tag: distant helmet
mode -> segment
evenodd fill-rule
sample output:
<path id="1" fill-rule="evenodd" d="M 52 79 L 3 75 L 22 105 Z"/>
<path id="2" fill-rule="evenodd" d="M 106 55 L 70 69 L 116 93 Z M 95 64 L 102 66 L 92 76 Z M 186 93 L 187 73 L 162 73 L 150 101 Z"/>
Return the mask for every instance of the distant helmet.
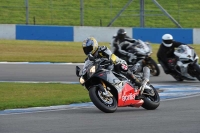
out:
<path id="1" fill-rule="evenodd" d="M 169 47 L 171 47 L 173 42 L 173 36 L 170 34 L 164 34 L 162 37 L 162 39 L 164 46 Z"/>
<path id="2" fill-rule="evenodd" d="M 90 37 L 88 38 L 85 40 L 84 40 L 82 44 L 83 50 L 86 55 L 90 54 L 94 54 L 98 48 L 98 43 L 94 37 Z"/>
<path id="3" fill-rule="evenodd" d="M 126 31 L 123 29 L 119 29 L 117 32 L 117 37 L 122 40 L 124 39 L 126 35 Z"/>

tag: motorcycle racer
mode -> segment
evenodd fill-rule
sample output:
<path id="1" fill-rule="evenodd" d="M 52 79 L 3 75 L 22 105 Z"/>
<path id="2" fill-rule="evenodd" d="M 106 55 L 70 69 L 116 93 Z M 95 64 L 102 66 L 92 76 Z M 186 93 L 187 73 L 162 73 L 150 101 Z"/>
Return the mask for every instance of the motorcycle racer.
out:
<path id="1" fill-rule="evenodd" d="M 138 41 L 134 39 L 133 39 L 128 36 L 127 35 L 125 30 L 124 29 L 120 29 L 117 31 L 117 35 L 115 36 L 113 36 L 113 42 L 111 42 L 111 48 L 113 53 L 117 56 L 123 59 L 123 57 L 127 57 L 129 60 L 136 59 L 136 57 L 133 53 L 129 53 L 127 49 L 126 48 L 131 44 L 129 43 L 134 43 Z"/>
<path id="2" fill-rule="evenodd" d="M 162 42 L 157 53 L 158 62 L 160 63 L 163 68 L 164 72 L 167 74 L 169 74 L 173 72 L 170 70 L 170 66 L 168 64 L 172 62 L 176 63 L 174 62 L 176 62 L 176 58 L 174 54 L 174 52 L 175 48 L 179 47 L 181 45 L 185 45 L 184 43 L 178 42 L 173 40 L 173 36 L 170 34 L 164 34 L 162 37 Z"/>
<path id="3" fill-rule="evenodd" d="M 123 74 L 127 77 L 134 83 L 139 86 L 141 86 L 141 83 L 139 81 L 128 68 L 126 61 L 123 60 L 118 57 L 114 54 L 105 46 L 99 46 L 97 40 L 93 37 L 88 37 L 87 39 L 83 41 L 82 46 L 83 50 L 85 54 L 86 55 L 90 54 L 95 58 L 106 58 L 110 60 L 113 64 L 118 65 L 116 64 L 120 64 L 124 67 L 121 68 L 123 69 L 121 73 Z M 81 85 L 84 81 L 84 80 L 81 76 L 80 81 Z M 89 59 L 87 58 L 86 57 L 85 62 Z"/>

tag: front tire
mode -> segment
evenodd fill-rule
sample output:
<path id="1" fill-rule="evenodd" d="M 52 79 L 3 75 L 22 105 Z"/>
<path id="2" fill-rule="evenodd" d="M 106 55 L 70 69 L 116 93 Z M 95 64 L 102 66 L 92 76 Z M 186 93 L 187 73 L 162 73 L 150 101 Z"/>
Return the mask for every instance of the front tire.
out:
<path id="1" fill-rule="evenodd" d="M 196 76 L 196 77 L 200 82 L 200 66 L 198 64 L 194 64 L 194 68 L 195 72 L 194 72 Z"/>
<path id="2" fill-rule="evenodd" d="M 112 97 L 106 97 L 104 96 L 102 91 L 96 86 L 95 86 L 91 88 L 90 87 L 89 94 L 90 98 L 94 105 L 100 110 L 106 113 L 112 113 L 116 111 L 117 109 L 117 101 L 115 97 L 114 96 Z"/>
<path id="3" fill-rule="evenodd" d="M 144 90 L 143 97 L 144 98 L 142 98 L 144 102 L 142 106 L 144 108 L 148 110 L 155 110 L 160 104 L 160 97 L 156 89 L 151 85 L 149 86 L 153 89 L 151 90 L 154 91 L 154 95 L 152 96 L 150 95 L 146 95 L 150 92 L 147 92 L 150 90 Z"/>
<path id="4" fill-rule="evenodd" d="M 160 71 L 159 67 L 155 61 L 151 58 L 149 57 L 148 61 L 145 63 L 147 63 L 146 66 L 149 67 L 151 75 L 154 76 L 159 76 L 160 75 Z"/>
<path id="5" fill-rule="evenodd" d="M 177 81 L 181 81 L 180 82 L 185 80 L 179 75 L 173 74 L 170 75 Z"/>

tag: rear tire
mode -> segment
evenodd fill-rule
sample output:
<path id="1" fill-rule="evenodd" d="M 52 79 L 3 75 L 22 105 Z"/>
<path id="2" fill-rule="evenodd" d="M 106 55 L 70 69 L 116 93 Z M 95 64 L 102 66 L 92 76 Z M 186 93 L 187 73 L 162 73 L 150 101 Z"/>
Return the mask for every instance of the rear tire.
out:
<path id="1" fill-rule="evenodd" d="M 148 110 L 155 110 L 160 104 L 160 97 L 156 89 L 151 85 L 150 86 L 153 90 L 155 94 L 154 96 L 147 95 L 143 94 L 143 98 L 142 98 L 144 102 L 142 106 L 144 108 Z"/>
<path id="2" fill-rule="evenodd" d="M 109 97 L 109 98 L 104 96 L 102 93 L 102 92 L 98 87 L 94 86 L 95 87 L 90 88 L 89 93 L 90 98 L 94 105 L 100 110 L 106 113 L 112 113 L 116 111 L 117 109 L 117 104 L 118 106 L 116 98 L 113 96 L 114 97 Z"/>

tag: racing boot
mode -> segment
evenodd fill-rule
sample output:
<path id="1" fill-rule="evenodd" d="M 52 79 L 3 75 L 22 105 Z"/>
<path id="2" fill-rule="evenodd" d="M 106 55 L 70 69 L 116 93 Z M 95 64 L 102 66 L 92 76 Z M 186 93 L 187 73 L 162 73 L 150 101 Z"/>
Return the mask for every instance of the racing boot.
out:
<path id="1" fill-rule="evenodd" d="M 139 82 L 139 78 L 138 80 L 136 76 L 135 78 L 135 75 L 131 72 L 129 70 L 128 74 L 129 78 L 132 82 L 133 83 L 137 86 L 138 86 L 138 88 L 142 85 L 140 81 Z"/>

